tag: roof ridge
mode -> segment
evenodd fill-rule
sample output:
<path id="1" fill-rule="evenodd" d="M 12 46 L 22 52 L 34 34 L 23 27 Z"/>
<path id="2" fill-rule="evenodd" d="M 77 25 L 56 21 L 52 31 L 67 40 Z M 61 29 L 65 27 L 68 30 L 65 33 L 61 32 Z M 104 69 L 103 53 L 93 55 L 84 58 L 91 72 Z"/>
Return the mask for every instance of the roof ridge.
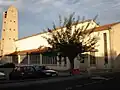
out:
<path id="1" fill-rule="evenodd" d="M 34 36 L 38 36 L 36 35 L 47 33 L 47 31 L 43 31 L 45 32 L 39 32 L 41 33 L 34 34 L 21 38 L 20 38 L 17 40 L 16 41 L 20 40 Z M 97 28 L 108 25 L 112 25 L 112 26 L 116 24 L 120 23 L 120 22 L 117 22 L 109 24 L 101 25 L 99 27 L 95 27 Z M 87 19 L 89 20 L 86 20 L 79 22 L 79 24 L 84 22 L 91 21 L 93 20 L 91 19 Z M 56 29 L 60 29 L 62 27 L 56 27 Z M 63 26 L 62 28 L 64 28 Z M 54 30 L 53 28 L 52 30 Z"/>

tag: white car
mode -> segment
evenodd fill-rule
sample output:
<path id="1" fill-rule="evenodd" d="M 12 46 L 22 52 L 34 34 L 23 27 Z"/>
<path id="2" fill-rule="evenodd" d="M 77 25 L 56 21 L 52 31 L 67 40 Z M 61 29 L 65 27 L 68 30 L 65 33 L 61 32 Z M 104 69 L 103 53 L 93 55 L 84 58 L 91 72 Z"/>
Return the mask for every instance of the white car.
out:
<path id="1" fill-rule="evenodd" d="M 6 79 L 5 78 L 5 74 L 2 72 L 0 72 L 0 80 Z"/>

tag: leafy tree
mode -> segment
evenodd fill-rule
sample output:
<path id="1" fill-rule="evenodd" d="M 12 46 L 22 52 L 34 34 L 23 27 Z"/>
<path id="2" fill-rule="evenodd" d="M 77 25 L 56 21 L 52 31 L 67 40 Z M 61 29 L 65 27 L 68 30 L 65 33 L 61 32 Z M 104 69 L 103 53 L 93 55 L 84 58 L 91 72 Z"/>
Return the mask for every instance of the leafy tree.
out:
<path id="1" fill-rule="evenodd" d="M 79 15 L 76 21 L 73 14 L 72 14 L 68 17 L 69 18 L 65 17 L 62 22 L 61 16 L 59 16 L 60 26 L 60 28 L 56 28 L 56 26 L 53 22 L 53 30 L 48 29 L 48 30 L 50 37 L 44 37 L 52 47 L 51 51 L 53 51 L 61 53 L 61 55 L 65 57 L 65 56 L 68 57 L 70 62 L 71 68 L 72 70 L 74 67 L 74 58 L 79 55 L 82 59 L 82 54 L 85 52 L 89 52 L 94 50 L 96 46 L 97 40 L 98 42 L 98 37 L 96 35 L 92 35 L 92 32 L 93 34 L 95 28 L 89 29 L 88 31 L 88 28 L 91 22 L 89 22 L 86 26 L 78 27 L 78 24 L 81 23 L 85 22 L 84 21 L 84 19 L 81 20 L 81 22 L 80 21 Z M 93 20 L 94 20 L 97 18 L 95 17 Z"/>

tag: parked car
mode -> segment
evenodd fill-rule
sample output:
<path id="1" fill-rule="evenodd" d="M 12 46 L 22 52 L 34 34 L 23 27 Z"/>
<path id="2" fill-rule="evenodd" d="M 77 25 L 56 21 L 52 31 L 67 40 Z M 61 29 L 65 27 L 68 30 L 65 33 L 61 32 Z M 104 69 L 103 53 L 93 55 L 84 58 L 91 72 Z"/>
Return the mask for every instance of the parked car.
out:
<path id="1" fill-rule="evenodd" d="M 34 67 L 32 66 L 28 66 L 24 65 L 26 66 L 16 66 L 11 73 L 10 72 L 9 78 L 13 80 L 14 79 L 22 79 L 35 78 L 37 77 L 37 73 Z"/>
<path id="2" fill-rule="evenodd" d="M 5 80 L 6 78 L 5 74 L 2 72 L 0 72 L 0 80 Z"/>
<path id="3" fill-rule="evenodd" d="M 45 77 L 54 76 L 58 76 L 58 72 L 54 70 L 47 67 L 48 66 L 43 66 L 35 65 L 34 66 L 37 72 L 42 74 L 44 78 Z"/>
<path id="4" fill-rule="evenodd" d="M 53 76 L 57 76 L 58 74 L 56 71 L 52 70 L 51 70 L 48 68 L 44 66 L 32 65 L 19 65 L 21 66 L 16 66 L 10 74 L 9 77 L 11 80 L 16 79 L 22 79 L 35 78 L 39 78 Z"/>

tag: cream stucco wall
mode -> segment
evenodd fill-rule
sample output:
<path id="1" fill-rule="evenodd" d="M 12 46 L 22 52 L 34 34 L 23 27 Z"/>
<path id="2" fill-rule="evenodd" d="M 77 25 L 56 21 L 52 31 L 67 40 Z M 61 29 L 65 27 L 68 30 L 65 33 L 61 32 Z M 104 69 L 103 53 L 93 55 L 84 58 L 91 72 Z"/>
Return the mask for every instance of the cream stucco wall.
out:
<path id="1" fill-rule="evenodd" d="M 44 46 L 48 47 L 49 46 L 47 40 L 41 36 L 46 36 L 46 33 L 43 34 L 36 35 L 28 38 L 27 38 L 16 41 L 15 44 L 17 48 L 17 51 L 21 51 L 26 50 L 36 49 L 40 47 L 40 46 Z"/>
<path id="2" fill-rule="evenodd" d="M 114 25 L 110 30 L 111 36 L 111 55 L 112 59 L 111 62 L 114 68 L 120 68 L 120 40 L 119 42 L 120 38 L 120 24 L 118 24 Z"/>
<path id="3" fill-rule="evenodd" d="M 108 59 L 108 67 L 106 68 L 111 68 L 111 64 L 110 49 L 110 43 L 109 34 L 109 30 L 104 30 L 102 31 L 98 31 L 93 33 L 91 36 L 94 36 L 95 35 L 99 37 L 99 39 L 96 45 L 97 45 L 96 48 L 96 49 L 99 51 L 95 52 L 96 61 L 96 65 L 92 66 L 91 64 L 90 66 L 90 54 L 88 51 L 87 55 L 88 53 L 88 58 L 85 59 L 84 63 L 80 63 L 79 59 L 78 61 L 76 57 L 75 59 L 75 63 L 74 61 L 75 65 L 75 69 L 76 68 L 80 67 L 81 69 L 85 69 L 89 67 L 96 67 L 98 69 L 104 69 L 105 68 L 104 63 L 105 63 L 104 58 L 104 41 L 103 34 L 106 33 L 107 35 L 107 45 Z"/>
<path id="4" fill-rule="evenodd" d="M 105 31 L 100 31 L 95 33 L 99 33 L 99 37 L 100 37 L 99 41 L 97 42 L 98 46 L 95 48 L 98 49 L 98 52 L 95 53 L 96 59 L 96 68 L 100 69 L 105 68 L 104 63 L 105 63 L 104 58 L 104 41 L 103 34 L 106 33 L 107 37 L 107 46 L 108 60 L 108 68 L 112 67 L 111 66 L 111 64 L 110 59 L 111 61 L 110 52 L 110 39 L 109 34 L 110 36 L 109 31 L 110 30 L 103 30 Z"/>

